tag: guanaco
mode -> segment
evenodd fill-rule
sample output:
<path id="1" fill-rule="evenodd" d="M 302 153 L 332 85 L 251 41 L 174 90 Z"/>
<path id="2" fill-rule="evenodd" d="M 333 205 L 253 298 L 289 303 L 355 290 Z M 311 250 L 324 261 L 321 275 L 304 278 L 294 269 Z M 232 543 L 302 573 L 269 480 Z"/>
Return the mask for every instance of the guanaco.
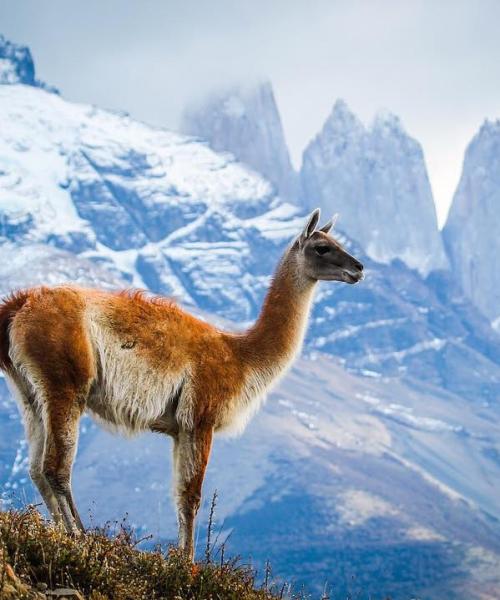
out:
<path id="1" fill-rule="evenodd" d="M 329 235 L 333 220 L 318 230 L 319 208 L 311 214 L 302 232 L 286 250 L 278 266 L 256 323 L 244 333 L 225 332 L 193 316 L 168 299 L 153 297 L 134 291 L 109 292 L 71 286 L 39 287 L 13 293 L 0 304 L 0 365 L 18 400 L 23 416 L 30 455 L 30 474 L 54 520 L 62 523 L 70 533 L 84 529 L 72 495 L 71 474 L 77 446 L 80 417 L 86 410 L 103 423 L 129 434 L 147 431 L 161 432 L 173 438 L 174 493 L 179 527 L 179 545 L 193 559 L 193 530 L 214 432 L 236 427 L 243 428 L 251 414 L 257 410 L 266 392 L 286 371 L 301 348 L 316 285 L 319 280 L 338 281 L 353 284 L 363 279 L 363 266 Z"/>

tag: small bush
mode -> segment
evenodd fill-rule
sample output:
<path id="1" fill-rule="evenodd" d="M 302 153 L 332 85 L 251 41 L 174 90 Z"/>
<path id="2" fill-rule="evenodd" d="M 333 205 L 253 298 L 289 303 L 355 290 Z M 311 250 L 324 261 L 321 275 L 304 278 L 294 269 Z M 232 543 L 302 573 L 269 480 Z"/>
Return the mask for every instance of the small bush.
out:
<path id="1" fill-rule="evenodd" d="M 232 560 L 216 564 L 210 560 L 192 565 L 179 550 L 171 546 L 165 554 L 159 549 L 150 552 L 137 550 L 137 542 L 131 533 L 123 528 L 112 538 L 109 531 L 97 530 L 75 537 L 67 535 L 62 528 L 46 522 L 35 508 L 31 507 L 21 512 L 14 511 L 0 512 L 0 599 L 19 597 L 32 598 L 45 596 L 34 591 L 68 587 L 77 590 L 86 598 L 94 600 L 152 600 L 157 599 L 184 600 L 269 600 L 281 597 L 279 593 L 256 587 L 255 574 L 252 570 Z M 11 596 L 13 577 L 17 579 L 18 596 Z"/>

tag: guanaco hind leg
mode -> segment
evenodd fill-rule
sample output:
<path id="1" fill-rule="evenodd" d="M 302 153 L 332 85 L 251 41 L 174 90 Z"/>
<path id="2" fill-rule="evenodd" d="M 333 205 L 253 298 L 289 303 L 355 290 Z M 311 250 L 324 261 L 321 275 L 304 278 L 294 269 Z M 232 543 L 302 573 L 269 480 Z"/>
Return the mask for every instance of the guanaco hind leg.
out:
<path id="1" fill-rule="evenodd" d="M 9 370 L 30 392 L 33 397 L 32 407 L 40 416 L 43 423 L 43 452 L 39 452 L 34 462 L 33 474 L 51 513 L 57 518 L 58 514 L 68 531 L 73 532 L 83 527 L 74 503 L 71 491 L 71 472 L 77 446 L 79 418 L 84 410 L 91 384 L 95 377 L 95 362 L 85 319 L 84 302 L 77 289 L 63 288 L 34 290 L 11 320 L 9 335 L 9 355 L 11 359 Z M 42 447 L 40 428 L 35 426 L 30 437 L 35 443 L 32 455 Z"/>
<path id="2" fill-rule="evenodd" d="M 84 527 L 79 515 L 73 498 L 71 486 L 71 472 L 77 448 L 79 420 L 83 411 L 80 394 L 74 390 L 69 390 L 51 397 L 44 407 L 46 413 L 45 448 L 43 463 L 43 473 L 48 482 L 57 501 L 63 522 L 68 532 L 84 531 Z"/>
<path id="3" fill-rule="evenodd" d="M 213 434 L 212 428 L 206 428 L 190 432 L 180 431 L 174 440 L 174 459 L 175 497 L 177 509 L 179 530 L 179 545 L 187 554 L 190 559 L 194 559 L 194 522 L 200 505 L 202 485 L 210 453 Z"/>
<path id="4" fill-rule="evenodd" d="M 37 412 L 35 400 L 33 396 L 29 391 L 29 385 L 20 377 L 12 372 L 7 378 L 10 388 L 17 398 L 23 417 L 25 433 L 29 448 L 29 471 L 31 479 L 38 490 L 50 514 L 54 521 L 60 522 L 61 516 L 57 500 L 50 486 L 43 473 L 43 461 L 45 445 L 45 429 L 41 415 Z"/>
<path id="5" fill-rule="evenodd" d="M 25 430 L 29 446 L 30 476 L 33 482 L 38 489 L 43 500 L 53 520 L 57 523 L 61 522 L 61 514 L 58 501 L 52 489 L 43 472 L 43 464 L 45 445 L 45 431 L 42 419 L 32 410 L 26 408 L 25 415 Z"/>

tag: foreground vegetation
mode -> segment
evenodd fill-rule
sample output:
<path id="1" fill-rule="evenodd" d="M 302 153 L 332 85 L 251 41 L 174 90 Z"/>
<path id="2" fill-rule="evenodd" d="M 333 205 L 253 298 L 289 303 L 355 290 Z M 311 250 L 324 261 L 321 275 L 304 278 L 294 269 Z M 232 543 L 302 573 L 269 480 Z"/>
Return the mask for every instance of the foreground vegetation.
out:
<path id="1" fill-rule="evenodd" d="M 62 598 L 83 598 L 93 600 L 152 600 L 157 599 L 180 600 L 270 600 L 283 597 L 283 590 L 270 590 L 267 583 L 257 588 L 254 571 L 233 560 L 226 561 L 222 552 L 212 559 L 209 544 L 204 562 L 193 565 L 175 548 L 148 552 L 137 549 L 138 542 L 130 531 L 121 526 L 112 536 L 109 530 L 97 530 L 78 537 L 70 537 L 60 528 L 46 522 L 35 508 L 31 507 L 21 512 L 15 511 L 0 512 L 0 600 Z"/>

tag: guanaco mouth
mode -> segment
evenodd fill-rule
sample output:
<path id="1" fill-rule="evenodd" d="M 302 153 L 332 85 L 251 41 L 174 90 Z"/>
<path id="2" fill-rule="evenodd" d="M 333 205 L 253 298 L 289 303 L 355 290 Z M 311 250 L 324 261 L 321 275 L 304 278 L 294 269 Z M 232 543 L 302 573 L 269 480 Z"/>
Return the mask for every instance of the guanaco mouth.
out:
<path id="1" fill-rule="evenodd" d="M 362 271 L 357 272 L 353 272 L 348 270 L 343 270 L 342 272 L 342 276 L 345 282 L 353 284 L 358 282 L 364 279 L 364 275 Z"/>

